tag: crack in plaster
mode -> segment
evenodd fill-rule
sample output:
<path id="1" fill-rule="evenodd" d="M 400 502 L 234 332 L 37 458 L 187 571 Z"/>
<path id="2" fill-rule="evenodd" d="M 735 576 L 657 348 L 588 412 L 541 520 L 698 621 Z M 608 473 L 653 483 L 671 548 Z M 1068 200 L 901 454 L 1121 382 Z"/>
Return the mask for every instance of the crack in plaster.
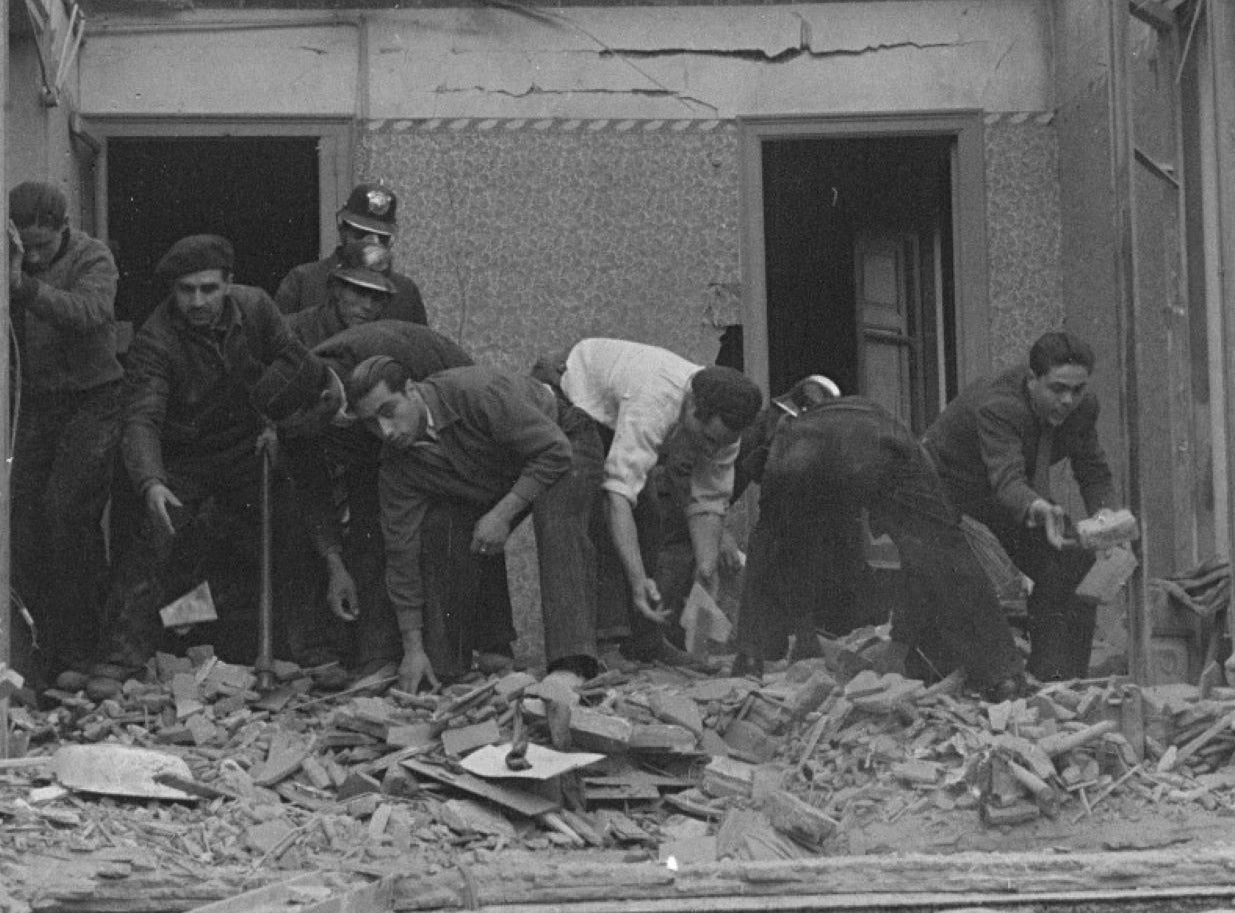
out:
<path id="1" fill-rule="evenodd" d="M 862 56 L 867 54 L 909 48 L 920 50 L 962 47 L 976 42 L 963 41 L 929 42 L 902 41 L 869 45 L 859 48 L 836 48 L 816 51 L 805 45 L 772 54 L 758 49 L 725 50 L 717 49 L 668 48 L 649 50 L 607 48 L 599 52 L 600 57 L 619 57 L 647 59 L 676 56 L 696 56 L 748 60 L 758 62 L 783 63 L 805 57 L 812 59 L 826 59 L 832 57 Z"/>
<path id="2" fill-rule="evenodd" d="M 686 95 L 667 89 L 641 89 L 637 88 L 623 89 L 546 89 L 534 84 L 525 91 L 520 91 L 482 86 L 458 87 L 437 86 L 433 92 L 440 95 L 478 92 L 505 96 L 513 98 L 525 98 L 537 95 L 561 95 L 568 96 L 593 94 L 598 95 L 623 95 L 675 99 L 687 104 L 693 104 L 712 112 L 719 111 L 716 107 L 696 97 Z"/>

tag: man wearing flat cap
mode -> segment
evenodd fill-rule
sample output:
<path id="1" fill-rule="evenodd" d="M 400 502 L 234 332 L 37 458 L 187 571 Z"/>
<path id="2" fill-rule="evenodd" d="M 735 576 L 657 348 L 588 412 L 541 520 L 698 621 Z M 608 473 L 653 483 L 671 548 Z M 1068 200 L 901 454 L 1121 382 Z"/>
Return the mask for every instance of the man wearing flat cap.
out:
<path id="1" fill-rule="evenodd" d="M 51 676 L 87 661 L 95 646 L 108 571 L 101 522 L 108 499 L 119 434 L 122 370 L 116 356 L 115 298 L 118 271 L 107 245 L 67 225 L 65 196 L 58 188 L 43 182 L 23 182 L 9 194 L 10 228 L 9 288 L 13 331 L 19 357 L 21 401 L 11 468 L 13 590 L 33 615 L 48 668 L 29 671 Z"/>
<path id="2" fill-rule="evenodd" d="M 276 293 L 275 299 L 282 313 L 291 314 L 328 306 L 331 299 L 330 281 L 336 270 L 343 265 L 344 247 L 353 242 L 390 248 L 396 228 L 397 199 L 393 191 L 379 183 L 362 183 L 353 189 L 345 205 L 337 215 L 339 246 L 324 259 L 294 267 L 284 279 Z M 383 317 L 427 325 L 427 316 L 420 292 L 413 279 L 393 271 L 388 260 L 381 270 L 393 287 Z"/>
<path id="3" fill-rule="evenodd" d="M 193 235 L 175 242 L 156 266 L 156 276 L 171 289 L 140 329 L 130 348 L 121 447 L 124 464 L 145 510 L 136 541 L 122 551 L 116 593 L 120 632 L 137 661 L 155 645 L 158 607 L 194 587 L 203 575 L 210 581 L 223 623 L 218 626 L 216 647 L 224 658 L 251 659 L 256 626 L 249 618 L 227 625 L 226 603 L 252 608 L 257 599 L 263 449 L 274 439 L 263 416 L 251 401 L 252 389 L 268 366 L 281 361 L 293 366 L 295 381 L 316 388 L 319 378 L 304 375 L 317 367 L 289 331 L 283 317 L 264 290 L 232 283 L 233 249 L 229 241 L 217 235 Z M 212 569 L 207 559 L 215 552 L 202 547 L 203 538 L 231 544 L 230 560 Z"/>
<path id="4" fill-rule="evenodd" d="M 362 676 L 402 657 L 402 644 L 385 588 L 385 555 L 381 536 L 378 492 L 381 443 L 345 414 L 344 380 L 362 360 L 380 354 L 396 359 L 417 382 L 444 369 L 473 364 L 471 358 L 453 341 L 427 327 L 402 321 L 380 320 L 347 328 L 316 346 L 312 353 L 326 364 L 318 390 L 281 386 L 278 367 L 273 365 L 255 388 L 255 399 L 278 425 L 282 450 L 317 552 L 326 566 L 325 596 L 334 618 L 316 626 L 322 639 L 349 646 L 338 651 L 351 656 L 354 667 Z M 510 663 L 510 646 L 514 638 L 504 554 L 482 557 L 469 553 L 470 531 L 480 513 L 462 511 L 444 503 L 435 506 L 426 522 L 433 530 L 422 551 L 430 621 L 426 626 L 439 675 L 456 676 L 471 669 L 473 651 L 479 654 L 480 668 L 489 671 Z M 481 625 L 462 625 L 462 617 L 480 619 Z M 353 623 L 341 631 L 338 621 Z"/>

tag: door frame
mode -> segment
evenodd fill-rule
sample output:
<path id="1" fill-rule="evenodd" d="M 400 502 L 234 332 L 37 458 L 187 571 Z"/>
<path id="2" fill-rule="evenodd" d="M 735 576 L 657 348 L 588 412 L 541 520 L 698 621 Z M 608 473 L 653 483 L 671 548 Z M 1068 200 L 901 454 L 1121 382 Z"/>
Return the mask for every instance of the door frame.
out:
<path id="1" fill-rule="evenodd" d="M 354 123 L 351 118 L 289 118 L 125 116 L 104 116 L 90 116 L 85 122 L 89 134 L 97 139 L 101 147 L 95 192 L 97 237 L 107 242 L 108 186 L 108 140 L 114 137 L 157 139 L 175 137 L 225 138 L 230 137 L 311 137 L 318 139 L 319 190 L 319 254 L 333 249 L 337 243 L 335 220 L 337 212 L 345 203 L 353 182 Z"/>
<path id="2" fill-rule="evenodd" d="M 977 109 L 854 115 L 755 116 L 738 118 L 740 138 L 741 198 L 741 258 L 745 371 L 766 390 L 769 383 L 769 367 L 762 144 L 766 140 L 801 139 L 862 139 L 907 136 L 939 136 L 953 138 L 952 175 L 953 260 L 958 382 L 961 386 L 989 370 L 990 362 L 984 132 L 983 113 Z"/>

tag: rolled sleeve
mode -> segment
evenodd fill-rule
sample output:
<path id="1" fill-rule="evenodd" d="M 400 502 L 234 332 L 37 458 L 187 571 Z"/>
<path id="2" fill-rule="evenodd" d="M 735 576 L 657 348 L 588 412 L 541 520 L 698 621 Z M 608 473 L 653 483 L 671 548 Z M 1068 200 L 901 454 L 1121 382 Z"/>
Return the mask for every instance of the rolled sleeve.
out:
<path id="1" fill-rule="evenodd" d="M 410 483 L 409 474 L 411 467 L 389 452 L 385 456 L 380 474 L 379 493 L 381 508 L 381 523 L 386 553 L 386 584 L 389 600 L 398 620 L 400 631 L 422 629 L 425 597 L 420 565 L 422 528 L 430 500 Z"/>
<path id="2" fill-rule="evenodd" d="M 734 469 L 740 446 L 737 442 L 719 450 L 712 458 L 702 457 L 697 461 L 692 475 L 690 500 L 685 510 L 686 517 L 704 514 L 724 515 L 727 511 L 734 485 Z"/>
<path id="3" fill-rule="evenodd" d="M 614 437 L 605 462 L 605 478 L 602 484 L 602 489 L 621 495 L 634 504 L 646 484 L 649 474 L 659 460 L 659 452 L 673 424 L 666 421 L 663 409 L 649 409 L 637 401 L 626 400 L 619 408 L 614 430 Z M 673 422 L 679 416 L 674 411 Z"/>

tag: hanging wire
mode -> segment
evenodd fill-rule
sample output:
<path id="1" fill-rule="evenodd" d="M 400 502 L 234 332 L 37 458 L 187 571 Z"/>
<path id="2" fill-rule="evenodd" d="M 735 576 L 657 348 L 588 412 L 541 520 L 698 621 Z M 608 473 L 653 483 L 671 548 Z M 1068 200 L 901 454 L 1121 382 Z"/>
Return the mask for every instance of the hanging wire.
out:
<path id="1" fill-rule="evenodd" d="M 1178 84 L 1182 77 L 1184 67 L 1189 55 L 1192 42 L 1200 17 L 1202 11 L 1206 4 L 1207 0 L 1197 0 L 1193 10 L 1188 32 L 1178 66 L 1175 80 Z"/>

